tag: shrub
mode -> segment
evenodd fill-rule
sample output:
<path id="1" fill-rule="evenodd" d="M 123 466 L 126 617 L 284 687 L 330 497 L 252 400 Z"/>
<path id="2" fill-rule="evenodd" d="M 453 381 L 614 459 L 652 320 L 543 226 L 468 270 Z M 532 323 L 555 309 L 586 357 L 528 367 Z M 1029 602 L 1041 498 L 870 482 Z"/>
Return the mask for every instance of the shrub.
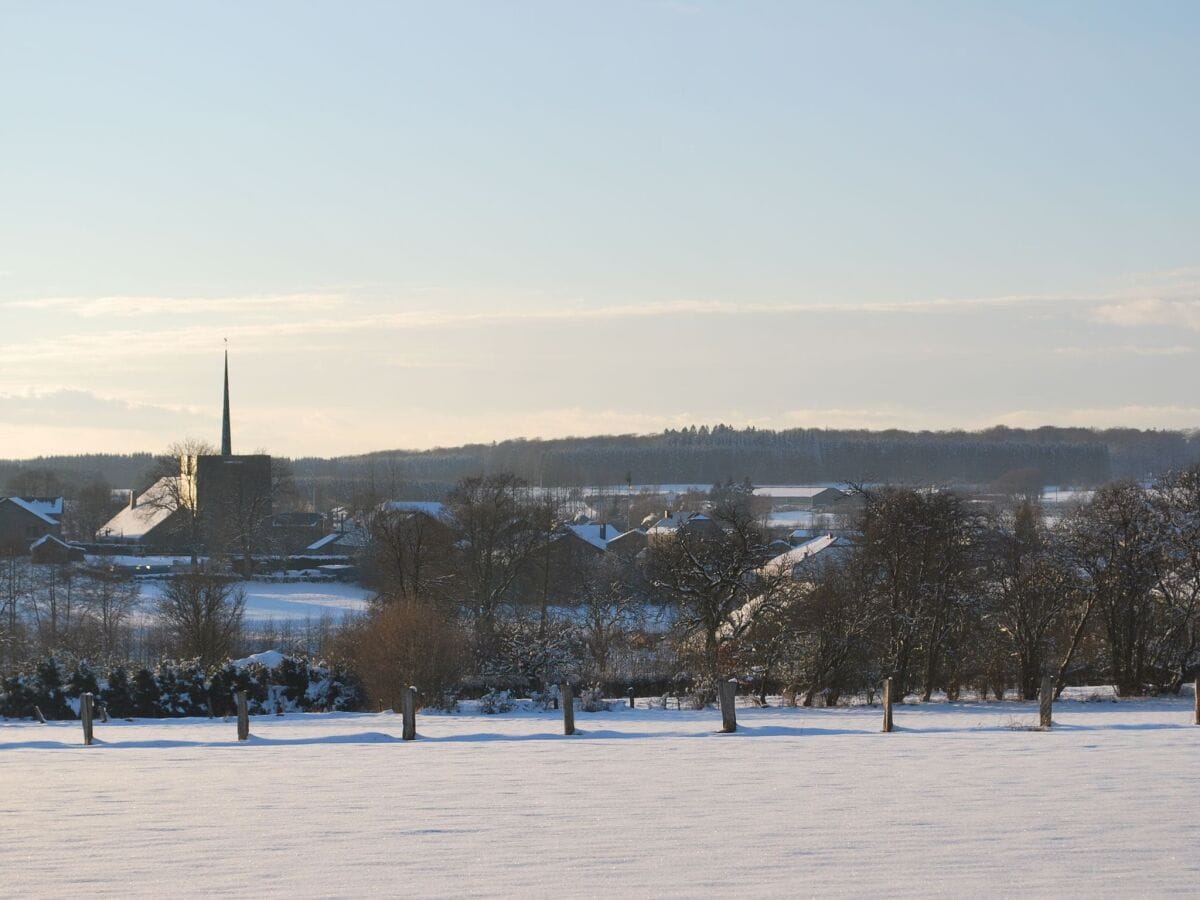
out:
<path id="1" fill-rule="evenodd" d="M 362 683 L 368 698 L 396 709 L 400 708 L 401 691 L 411 685 L 418 687 L 418 702 L 445 705 L 453 697 L 464 673 L 468 655 L 468 643 L 460 625 L 438 611 L 413 601 L 394 601 L 377 609 L 361 621 L 347 628 L 339 637 L 339 648 Z"/>
<path id="2" fill-rule="evenodd" d="M 511 699 L 509 692 L 505 690 L 493 690 L 483 695 L 479 701 L 479 711 L 487 715 L 509 712 L 515 708 L 515 704 Z"/>

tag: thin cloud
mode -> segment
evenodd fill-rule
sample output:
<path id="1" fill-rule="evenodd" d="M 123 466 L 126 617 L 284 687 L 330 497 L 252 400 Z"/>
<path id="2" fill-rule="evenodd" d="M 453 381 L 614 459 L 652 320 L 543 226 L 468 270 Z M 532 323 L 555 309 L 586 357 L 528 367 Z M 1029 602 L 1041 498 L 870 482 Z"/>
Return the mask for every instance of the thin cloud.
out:
<path id="1" fill-rule="evenodd" d="M 120 318 L 168 314 L 174 315 L 221 314 L 253 315 L 291 310 L 331 309 L 346 304 L 346 298 L 340 294 L 322 293 L 296 293 L 292 294 L 213 297 L 124 296 L 80 297 L 51 297 L 8 301 L 2 305 L 7 308 L 20 309 L 66 311 L 85 319 L 104 318 Z"/>
<path id="2" fill-rule="evenodd" d="M 1085 358 L 1113 356 L 1141 356 L 1152 357 L 1175 356 L 1191 354 L 1195 352 L 1195 348 L 1181 345 L 1165 346 L 1149 346 L 1124 345 L 1120 346 L 1108 346 L 1086 347 L 1075 346 L 1055 348 L 1053 353 L 1064 356 Z"/>
<path id="3" fill-rule="evenodd" d="M 1125 327 L 1133 327 L 1154 325 L 1181 326 L 1193 330 L 1200 330 L 1200 300 L 1192 299 L 1187 300 L 1155 298 L 1144 298 L 1117 303 L 1104 305 L 1093 310 L 1092 315 L 1095 320 L 1107 324 Z"/>

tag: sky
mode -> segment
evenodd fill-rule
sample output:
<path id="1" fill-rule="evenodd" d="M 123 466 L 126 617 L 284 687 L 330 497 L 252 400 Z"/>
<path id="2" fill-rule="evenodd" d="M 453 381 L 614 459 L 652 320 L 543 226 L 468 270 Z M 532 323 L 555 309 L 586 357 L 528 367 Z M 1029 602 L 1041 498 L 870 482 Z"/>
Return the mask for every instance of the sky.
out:
<path id="1" fill-rule="evenodd" d="M 1189 2 L 607 2 L 23 2 L 0 0 L 0 459 L 77 452 L 158 451 L 187 436 L 219 441 L 223 340 L 230 347 L 234 451 L 323 456 L 526 437 L 657 431 L 683 425 L 952 428 L 1054 424 L 1200 427 L 1200 53 L 1200 4 Z"/>

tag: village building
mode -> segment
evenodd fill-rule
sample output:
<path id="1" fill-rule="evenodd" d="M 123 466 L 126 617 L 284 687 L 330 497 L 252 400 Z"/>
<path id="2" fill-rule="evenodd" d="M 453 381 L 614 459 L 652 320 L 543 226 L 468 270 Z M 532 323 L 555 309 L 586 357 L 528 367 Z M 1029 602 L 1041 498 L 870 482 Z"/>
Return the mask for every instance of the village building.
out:
<path id="1" fill-rule="evenodd" d="M 63 497 L 7 497 L 0 499 L 0 552 L 24 555 L 30 552 L 31 544 L 47 535 L 61 538 L 62 531 Z"/>
<path id="2" fill-rule="evenodd" d="M 162 477 L 143 492 L 131 491 L 130 503 L 96 532 L 98 542 L 133 544 L 141 548 L 188 550 L 197 541 L 209 553 L 244 554 L 266 540 L 272 518 L 273 493 L 271 456 L 263 454 L 235 455 L 232 449 L 228 352 L 225 357 L 221 453 L 184 455 L 179 458 L 179 474 Z"/>

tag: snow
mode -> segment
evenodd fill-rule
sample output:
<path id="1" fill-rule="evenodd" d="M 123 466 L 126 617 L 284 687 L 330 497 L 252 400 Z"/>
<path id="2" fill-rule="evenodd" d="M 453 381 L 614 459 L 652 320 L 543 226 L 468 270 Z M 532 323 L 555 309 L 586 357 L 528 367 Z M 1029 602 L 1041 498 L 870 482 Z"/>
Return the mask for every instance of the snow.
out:
<path id="1" fill-rule="evenodd" d="M 381 504 L 381 508 L 391 511 L 423 514 L 433 518 L 449 520 L 450 516 L 445 504 L 435 501 L 425 501 L 391 500 Z"/>
<path id="2" fill-rule="evenodd" d="M 609 542 L 625 532 L 613 525 L 605 523 L 587 522 L 589 523 L 571 524 L 566 527 L 580 539 L 600 550 L 606 550 Z"/>
<path id="3" fill-rule="evenodd" d="M 83 748 L 78 723 L 0 723 L 0 809 L 13 828 L 0 848 L 4 895 L 24 897 L 210 895 L 265 896 L 797 896 L 1194 896 L 1200 881 L 1197 740 L 1188 698 L 1134 703 L 1058 703 L 1051 733 L 1023 730 L 1037 719 L 1034 704 L 970 703 L 898 706 L 896 733 L 879 734 L 879 708 L 739 710 L 739 733 L 719 736 L 716 711 L 615 710 L 575 717 L 582 734 L 564 738 L 557 713 L 419 715 L 417 742 L 400 742 L 401 719 L 388 713 L 254 717 L 250 742 L 237 744 L 233 721 L 184 720 L 96 723 L 97 746 Z"/>
<path id="4" fill-rule="evenodd" d="M 248 665 L 257 664 L 261 665 L 268 669 L 273 670 L 279 666 L 285 658 L 284 654 L 277 650 L 270 650 L 254 654 L 239 660 L 234 660 L 232 664 L 239 669 L 243 668 Z"/>
<path id="5" fill-rule="evenodd" d="M 261 581 L 241 581 L 236 583 L 246 594 L 245 619 L 250 622 L 272 619 L 302 621 L 308 619 L 319 619 L 328 614 L 337 619 L 366 609 L 373 592 L 357 584 L 335 582 L 323 583 L 281 583 Z M 158 597 L 165 583 L 160 581 L 146 581 L 141 584 L 142 604 L 149 607 Z"/>
<path id="6" fill-rule="evenodd" d="M 841 493 L 842 487 L 831 483 L 823 485 L 771 485 L 755 487 L 753 491 L 754 495 L 760 497 L 767 497 L 778 500 L 801 499 L 811 499 L 828 490 L 837 490 Z"/>
<path id="7" fill-rule="evenodd" d="M 137 498 L 135 507 L 126 506 L 110 519 L 97 533 L 98 538 L 140 540 L 168 519 L 175 512 L 178 477 L 162 477 Z"/>
<path id="8" fill-rule="evenodd" d="M 836 545 L 846 543 L 845 539 L 828 534 L 814 538 L 775 557 L 759 569 L 760 573 L 764 575 L 790 575 L 794 577 L 797 566 L 818 555 Z"/>
<path id="9" fill-rule="evenodd" d="M 28 513 L 36 517 L 46 524 L 53 526 L 59 525 L 58 520 L 50 515 L 55 505 L 46 501 L 30 500 L 14 496 L 0 499 L 0 503 L 6 500 Z M 58 505 L 58 514 L 61 515 L 61 500 Z"/>

